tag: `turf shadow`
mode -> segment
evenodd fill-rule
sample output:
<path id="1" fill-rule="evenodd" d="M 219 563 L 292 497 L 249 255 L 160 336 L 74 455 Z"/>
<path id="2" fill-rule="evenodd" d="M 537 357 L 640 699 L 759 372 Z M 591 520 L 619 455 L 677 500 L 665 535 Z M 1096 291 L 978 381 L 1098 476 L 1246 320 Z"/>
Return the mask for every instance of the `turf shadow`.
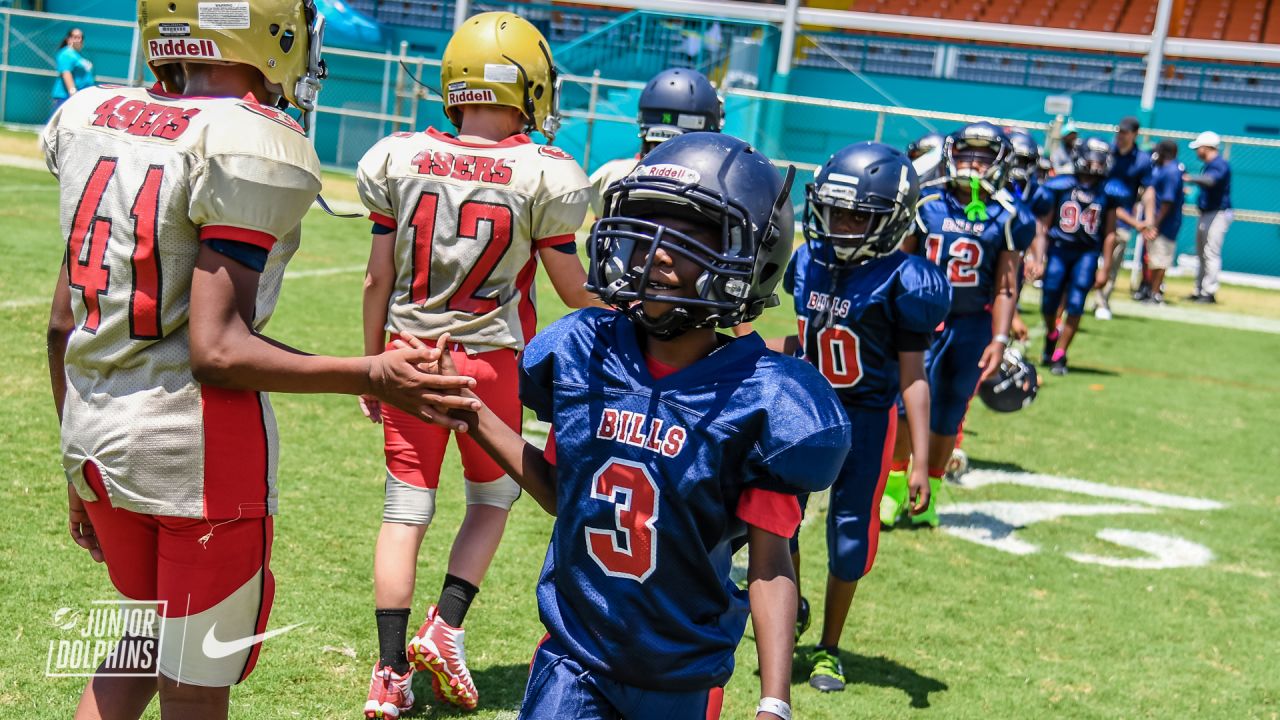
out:
<path id="1" fill-rule="evenodd" d="M 946 692 L 950 688 L 945 682 L 922 674 L 896 661 L 882 656 L 872 657 L 840 650 L 846 685 L 864 685 L 897 689 L 909 697 L 911 707 L 921 709 L 930 707 L 930 693 Z M 808 684 L 807 667 L 797 661 L 794 665 L 793 684 Z"/>
<path id="2" fill-rule="evenodd" d="M 525 662 L 477 668 L 472 671 L 473 680 L 480 694 L 480 708 L 488 710 L 506 710 L 517 711 L 523 698 L 529 672 L 529 665 Z M 412 712 L 403 717 L 472 717 L 473 713 L 447 703 L 442 703 L 435 698 L 431 686 L 430 673 L 415 673 L 412 689 L 418 699 Z"/>
<path id="3" fill-rule="evenodd" d="M 994 470 L 1021 473 L 1029 473 L 1035 472 L 1015 462 L 997 461 L 971 457 L 970 460 L 970 469 Z M 968 430 L 965 435 L 969 435 Z"/>

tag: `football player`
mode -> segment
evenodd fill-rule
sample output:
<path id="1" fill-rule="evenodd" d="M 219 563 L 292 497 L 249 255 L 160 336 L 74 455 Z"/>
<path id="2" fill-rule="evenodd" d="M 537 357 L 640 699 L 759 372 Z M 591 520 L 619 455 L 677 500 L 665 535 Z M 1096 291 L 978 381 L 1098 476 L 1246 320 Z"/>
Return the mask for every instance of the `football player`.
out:
<path id="1" fill-rule="evenodd" d="M 391 332 L 434 339 L 449 332 L 454 361 L 464 374 L 477 379 L 477 393 L 515 431 L 522 423 L 517 383 L 517 356 L 534 332 L 533 280 L 538 262 L 544 265 L 560 297 L 571 309 L 593 304 L 573 235 L 582 223 L 590 200 L 588 179 L 572 157 L 554 146 L 534 144 L 526 133 L 536 130 L 553 139 L 558 126 L 555 70 L 547 41 L 531 23 L 511 13 L 491 12 L 470 17 L 446 46 L 441 69 L 446 111 L 458 134 L 431 129 L 417 133 L 397 133 L 375 144 L 358 164 L 358 190 L 374 224 L 364 297 L 364 341 L 366 354 L 382 353 Z M 420 545 L 434 515 L 436 490 L 450 431 L 366 398 L 361 407 L 371 420 L 383 423 L 386 455 L 385 504 L 374 560 L 375 610 L 380 650 L 365 711 L 367 717 L 396 717 L 411 706 L 410 669 L 429 670 L 439 699 L 472 710 L 478 694 L 465 663 L 463 621 L 498 547 L 510 509 L 520 493 L 518 485 L 468 435 L 458 435 L 468 507 L 451 551 L 442 590 L 417 633 L 405 644 Z"/>
<path id="2" fill-rule="evenodd" d="M 590 287 L 619 311 L 583 310 L 558 320 L 531 341 L 520 366 L 522 402 L 554 428 L 545 452 L 523 441 L 488 407 L 466 418 L 471 433 L 556 520 L 537 593 L 540 612 L 549 634 L 534 655 L 520 718 L 698 719 L 719 717 L 722 686 L 729 680 L 750 609 L 759 657 L 761 696 L 756 718 L 790 718 L 789 690 L 797 597 L 787 543 L 802 517 L 794 494 L 829 487 L 849 449 L 849 425 L 823 377 L 798 359 L 771 352 L 756 333 L 736 338 L 715 331 L 753 319 L 777 300 L 774 291 L 791 248 L 792 220 L 789 186 L 766 157 L 739 139 L 712 133 L 692 133 L 672 139 L 644 157 L 634 172 L 605 192 L 605 214 L 591 231 Z M 730 577 L 732 552 L 745 540 L 749 548 L 748 591 L 742 592 Z"/>
<path id="3" fill-rule="evenodd" d="M 944 274 L 952 289 L 951 307 L 941 333 L 934 339 L 924 360 L 931 390 L 928 456 L 912 455 L 910 445 L 899 439 L 880 508 L 881 523 L 894 525 L 907 499 L 907 465 L 912 457 L 916 465 L 927 464 L 931 492 L 929 508 L 911 519 L 916 524 L 938 525 L 936 503 L 942 481 L 970 400 L 981 382 L 997 370 L 1009 343 L 1022 254 L 1035 238 L 1035 219 L 1024 206 L 1003 190 L 1013 158 L 1013 147 L 1003 130 L 985 121 L 968 125 L 947 138 L 943 152 L 948 187 L 928 190 L 919 203 L 915 231 L 904 241 L 903 250 L 923 256 Z"/>
<path id="4" fill-rule="evenodd" d="M 592 211 L 598 218 L 602 211 L 604 191 L 613 182 L 626 176 L 635 168 L 640 158 L 664 141 L 688 132 L 703 131 L 720 132 L 723 126 L 724 112 L 723 101 L 710 81 L 698 71 L 685 68 L 671 68 L 662 71 L 650 79 L 640 94 L 638 119 L 641 150 L 635 156 L 616 159 L 603 164 L 590 177 L 592 188 Z"/>
<path id="5" fill-rule="evenodd" d="M 268 391 L 372 394 L 412 415 L 437 416 L 419 397 L 434 387 L 457 386 L 414 369 L 435 354 L 398 350 L 372 357 L 342 358 L 305 354 L 261 335 L 279 296 L 285 266 L 299 246 L 301 220 L 320 189 L 320 164 L 304 130 L 283 108 L 313 109 L 325 69 L 320 57 L 323 20 L 310 0 L 265 0 L 243 5 L 238 15 L 211 22 L 197 0 L 142 0 L 137 4 L 142 46 L 159 84 L 150 89 L 102 86 L 80 90 L 57 110 L 40 138 L 49 169 L 59 180 L 66 253 L 54 294 L 48 334 L 51 379 L 60 422 L 72 538 L 105 564 L 114 586 L 128 600 L 161 602 L 154 636 L 126 636 L 81 696 L 76 718 L 137 718 L 158 693 L 163 717 L 227 718 L 230 688 L 253 671 L 275 592 L 270 566 L 279 446 Z M 155 664 L 120 667 L 119 658 L 159 658 Z"/>
<path id="6" fill-rule="evenodd" d="M 1051 177 L 1036 191 L 1031 208 L 1040 221 L 1040 230 L 1028 256 L 1029 276 L 1036 277 L 1039 266 L 1043 266 L 1043 285 L 1041 310 L 1047 332 L 1041 363 L 1049 366 L 1053 375 L 1065 375 L 1068 371 L 1067 352 L 1079 327 L 1086 297 L 1091 289 L 1100 288 L 1107 282 L 1115 235 L 1117 209 L 1131 202 L 1127 187 L 1118 179 L 1108 180 L 1113 156 L 1110 145 L 1100 138 L 1088 138 L 1075 146 L 1072 159 L 1073 174 Z M 1056 318 L 1065 294 L 1065 318 L 1061 326 L 1056 325 Z"/>
<path id="7" fill-rule="evenodd" d="M 909 144 L 907 150 L 907 156 L 912 162 L 918 175 L 921 188 L 933 185 L 942 180 L 945 169 L 943 165 L 941 153 L 946 137 L 932 130 Z"/>
<path id="8" fill-rule="evenodd" d="M 897 250 L 914 219 L 919 190 L 917 175 L 905 153 L 886 145 L 867 142 L 849 145 L 829 157 L 807 189 L 803 223 L 806 243 L 796 250 L 787 269 L 783 287 L 793 295 L 799 334 L 770 341 L 775 349 L 790 353 L 799 349 L 835 389 L 853 429 L 851 451 L 832 489 L 828 517 L 828 577 L 821 641 L 808 658 L 813 666 L 809 684 L 822 691 L 842 691 L 845 681 L 837 647 L 859 581 L 872 569 L 880 532 L 876 519 L 898 422 L 894 398 L 901 392 L 906 406 L 912 449 L 922 458 L 928 453 L 929 392 L 923 359 L 935 327 L 947 316 L 951 291 L 941 273 L 926 259 Z M 922 465 L 909 479 L 913 516 L 929 507 L 929 482 Z M 798 544 L 793 544 L 796 563 L 799 557 Z"/>
<path id="9" fill-rule="evenodd" d="M 1040 183 L 1040 155 L 1039 148 L 1035 140 L 1026 130 L 1015 128 L 1006 133 L 1012 149 L 1008 173 L 1007 187 L 1013 198 L 1024 203 L 1029 203 Z"/>

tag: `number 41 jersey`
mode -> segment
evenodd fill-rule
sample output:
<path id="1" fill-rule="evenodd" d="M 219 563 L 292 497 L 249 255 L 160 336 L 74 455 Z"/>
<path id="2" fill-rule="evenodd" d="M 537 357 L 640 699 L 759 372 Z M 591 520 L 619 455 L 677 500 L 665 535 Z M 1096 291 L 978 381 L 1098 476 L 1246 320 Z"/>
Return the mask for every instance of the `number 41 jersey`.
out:
<path id="1" fill-rule="evenodd" d="M 49 169 L 60 180 L 61 230 L 68 243 L 66 262 L 75 324 L 65 356 L 68 383 L 61 427 L 64 469 L 82 497 L 94 498 L 81 473 L 85 461 L 97 463 L 113 505 L 137 512 L 186 517 L 235 518 L 274 512 L 277 447 L 275 423 L 266 394 L 199 386 L 190 369 L 188 322 L 192 277 L 202 240 L 236 241 L 269 250 L 255 302 L 254 326 L 261 331 L 274 311 L 286 264 L 299 246 L 301 220 L 320 188 L 319 162 L 301 127 L 284 113 L 248 99 L 175 97 L 155 90 L 101 86 L 75 93 L 54 115 L 40 138 Z"/>
<path id="2" fill-rule="evenodd" d="M 622 313 L 587 308 L 562 318 L 538 334 L 523 354 L 521 373 L 521 401 L 554 427 L 557 457 L 557 517 L 537 592 L 541 618 L 548 631 L 585 667 L 632 686 L 669 691 L 705 690 L 728 681 L 747 616 L 747 598 L 730 580 L 731 558 L 747 529 L 734 513 L 747 486 L 791 494 L 821 490 L 832 484 L 850 446 L 849 422 L 825 380 L 805 362 L 767 350 L 757 334 L 729 340 L 697 363 L 656 381 L 648 372 L 634 324 Z"/>
<path id="3" fill-rule="evenodd" d="M 418 133 L 397 133 L 378 142 L 360 161 L 357 172 L 358 191 L 374 222 L 396 230 L 396 278 L 388 309 L 387 329 L 433 339 L 447 330 L 455 341 L 466 345 L 522 349 L 535 330 L 536 319 L 532 302 L 537 249 L 572 244 L 589 206 L 591 188 L 584 172 L 570 155 L 552 146 L 536 145 L 526 135 L 516 135 L 496 144 L 472 144 L 433 129 Z"/>

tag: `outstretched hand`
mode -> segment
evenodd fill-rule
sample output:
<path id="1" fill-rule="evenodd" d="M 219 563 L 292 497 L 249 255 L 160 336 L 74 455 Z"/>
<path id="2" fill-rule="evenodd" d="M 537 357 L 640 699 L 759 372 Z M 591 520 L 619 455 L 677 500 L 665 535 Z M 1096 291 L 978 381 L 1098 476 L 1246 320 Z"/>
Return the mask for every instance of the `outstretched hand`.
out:
<path id="1" fill-rule="evenodd" d="M 437 340 L 434 348 L 415 336 L 403 335 L 392 343 L 393 347 L 430 352 L 434 359 L 430 362 L 419 365 L 419 370 L 433 375 L 443 380 L 463 378 L 471 380 L 460 374 L 447 347 L 450 341 L 450 334 L 444 333 Z M 481 402 L 469 390 L 475 385 L 473 380 L 470 385 L 459 389 L 459 397 L 469 401 L 466 405 L 450 405 L 448 409 L 449 421 L 439 423 L 464 433 L 477 422 L 476 414 L 481 407 Z"/>
<path id="2" fill-rule="evenodd" d="M 369 377 L 372 395 L 419 418 L 462 432 L 466 430 L 465 422 L 449 418 L 449 410 L 478 410 L 480 405 L 478 399 L 461 394 L 465 390 L 474 387 L 475 379 L 455 374 L 447 375 L 440 373 L 440 355 L 448 355 L 441 344 L 434 348 L 411 336 L 401 335 L 389 350 L 371 359 Z"/>

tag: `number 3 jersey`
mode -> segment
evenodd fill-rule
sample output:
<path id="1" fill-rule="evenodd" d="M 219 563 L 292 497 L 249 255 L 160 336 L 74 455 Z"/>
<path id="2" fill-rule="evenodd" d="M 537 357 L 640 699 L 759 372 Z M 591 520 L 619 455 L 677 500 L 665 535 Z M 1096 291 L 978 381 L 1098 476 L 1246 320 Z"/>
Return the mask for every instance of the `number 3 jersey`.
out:
<path id="1" fill-rule="evenodd" d="M 1051 178 L 1038 188 L 1031 202 L 1031 208 L 1037 217 L 1049 216 L 1047 233 L 1054 246 L 1085 250 L 1100 250 L 1105 240 L 1107 214 L 1131 202 L 1127 187 L 1118 179 L 1100 181 L 1088 187 L 1081 185 L 1074 175 L 1062 175 Z"/>
<path id="2" fill-rule="evenodd" d="M 964 207 L 948 190 L 937 189 L 923 196 L 917 207 L 916 234 L 918 241 L 918 253 L 939 267 L 952 289 L 950 314 L 956 316 L 988 312 L 996 290 L 999 254 L 1003 251 L 1025 252 L 1034 239 L 1036 230 L 1035 219 L 1025 207 L 1010 198 L 995 199 L 986 204 L 987 220 L 968 220 Z"/>
<path id="3" fill-rule="evenodd" d="M 574 159 L 556 147 L 535 145 L 526 135 L 516 135 L 494 145 L 469 143 L 433 129 L 420 133 L 397 133 L 378 142 L 360 161 L 356 175 L 360 196 L 375 223 L 395 229 L 395 283 L 388 307 L 387 330 L 433 339 L 447 330 L 455 341 L 467 345 L 522 349 L 536 328 L 532 294 L 538 249 L 572 244 L 590 202 L 590 183 Z"/>
<path id="4" fill-rule="evenodd" d="M 922 352 L 928 348 L 935 328 L 947 317 L 951 290 L 939 271 L 925 259 L 899 251 L 854 266 L 816 259 L 813 253 L 828 254 L 829 250 L 819 243 L 801 245 L 795 252 L 784 275 L 784 289 L 792 294 L 799 327 L 798 337 L 805 357 L 828 381 L 844 404 L 872 410 L 890 408 L 900 391 L 898 352 Z"/>
<path id="5" fill-rule="evenodd" d="M 731 556 L 746 534 L 746 525 L 734 515 L 740 497 L 748 486 L 792 494 L 822 490 L 832 484 L 850 446 L 849 423 L 826 382 L 806 363 L 767 350 L 758 335 L 722 339 L 722 346 L 692 365 L 656 381 L 648 371 L 633 322 L 621 313 L 587 308 L 562 318 L 537 335 L 523 354 L 520 380 L 522 402 L 553 425 L 557 458 L 557 517 L 537 591 L 541 618 L 548 631 L 584 666 L 630 686 L 670 691 L 709 689 L 729 680 L 748 612 L 747 597 L 730 579 Z"/>
<path id="6" fill-rule="evenodd" d="M 60 107 L 43 132 L 41 143 L 50 171 L 60 180 L 61 230 L 68 242 L 66 261 L 75 325 L 65 353 L 67 384 L 61 431 L 64 468 L 82 497 L 95 498 L 81 474 L 86 460 L 98 464 L 113 505 L 142 513 L 209 518 L 251 517 L 275 512 L 277 444 L 274 418 L 266 394 L 205 387 L 193 380 L 188 345 L 189 304 L 194 266 L 203 240 L 236 241 L 269 250 L 254 305 L 254 328 L 261 331 L 273 313 L 286 265 L 299 245 L 301 220 L 320 188 L 320 164 L 302 129 L 286 114 L 248 99 L 178 97 L 146 89 L 103 86 L 79 91 Z"/>

